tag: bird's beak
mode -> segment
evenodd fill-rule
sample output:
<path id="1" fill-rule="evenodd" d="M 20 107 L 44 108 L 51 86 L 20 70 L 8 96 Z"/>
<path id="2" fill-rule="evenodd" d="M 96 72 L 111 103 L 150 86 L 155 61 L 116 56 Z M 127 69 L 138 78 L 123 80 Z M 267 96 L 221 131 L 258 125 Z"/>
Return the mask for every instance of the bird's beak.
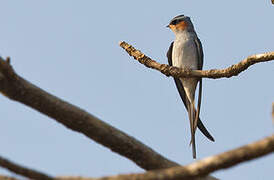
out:
<path id="1" fill-rule="evenodd" d="M 170 28 L 170 25 L 165 26 L 168 28 Z"/>

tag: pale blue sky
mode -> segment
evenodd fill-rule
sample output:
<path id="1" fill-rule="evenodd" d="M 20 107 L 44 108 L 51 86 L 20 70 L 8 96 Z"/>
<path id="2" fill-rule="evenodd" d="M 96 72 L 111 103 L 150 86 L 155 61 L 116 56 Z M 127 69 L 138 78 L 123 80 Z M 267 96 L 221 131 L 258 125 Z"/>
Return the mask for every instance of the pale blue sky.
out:
<path id="1" fill-rule="evenodd" d="M 53 94 L 90 112 L 103 120 L 140 140 L 168 158 L 184 165 L 193 162 L 189 145 L 190 135 L 187 114 L 177 92 L 173 80 L 134 61 L 117 44 L 123 39 L 159 62 L 168 63 L 165 55 L 169 45 L 174 37 L 171 31 L 165 27 L 172 17 L 181 14 L 190 15 L 204 48 L 204 69 L 223 68 L 235 63 L 250 55 L 274 50 L 274 6 L 269 1 L 189 1 L 185 0 L 160 2 L 156 1 L 93 1 L 51 0 L 45 1 L 26 0 L 22 1 L 1 1 L 0 56 L 10 56 L 12 64 L 17 73 L 31 82 Z M 0 155 L 19 163 L 53 175 L 78 175 L 96 177 L 121 173 L 144 172 L 130 161 L 118 155 L 80 134 L 72 131 L 51 119 L 23 105 L 0 96 L 0 140 L 1 144 Z M 270 114 L 271 104 L 274 100 L 274 85 L 273 80 L 274 62 L 256 64 L 235 78 L 214 80 L 205 78 L 201 116 L 202 120 L 216 139 L 216 143 L 211 143 L 197 132 L 197 153 L 199 159 L 229 150 L 273 134 L 273 127 Z M 212 175 L 225 180 L 236 179 L 255 180 L 273 176 L 274 155 L 272 154 L 257 160 L 239 165 L 233 168 L 216 172 Z M 0 174 L 12 174 L 0 168 Z"/>

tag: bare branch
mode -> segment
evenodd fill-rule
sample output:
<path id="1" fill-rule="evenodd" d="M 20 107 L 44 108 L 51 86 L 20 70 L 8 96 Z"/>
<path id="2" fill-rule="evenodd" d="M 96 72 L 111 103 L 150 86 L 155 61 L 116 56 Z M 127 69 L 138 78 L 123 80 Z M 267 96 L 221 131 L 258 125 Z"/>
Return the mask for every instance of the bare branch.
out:
<path id="1" fill-rule="evenodd" d="M 198 180 L 201 176 L 203 180 L 209 180 L 216 179 L 208 176 L 204 178 L 202 177 L 214 171 L 231 167 L 237 164 L 251 160 L 274 152 L 274 134 L 261 140 L 241 147 L 218 155 L 206 158 L 191 164 L 187 166 L 179 166 L 166 169 L 158 170 L 152 170 L 145 173 L 132 174 L 112 176 L 108 177 L 98 178 L 72 177 L 58 177 L 51 179 L 58 180 L 175 180 L 179 179 L 181 180 L 194 179 Z M 29 171 L 33 171 L 19 166 L 20 165 L 15 165 L 10 162 L 9 169 L 14 172 L 24 175 L 26 174 L 30 174 Z M 1 163 L 0 165 L 6 168 L 6 163 Z M 13 169 L 19 167 L 20 170 Z"/>
<path id="2" fill-rule="evenodd" d="M 166 169 L 149 171 L 145 173 L 141 174 L 135 174 L 121 175 L 110 177 L 99 178 L 96 180 L 176 180 L 178 179 L 183 180 L 187 180 L 203 176 L 217 170 L 228 168 L 235 165 L 239 163 L 245 162 L 268 154 L 274 151 L 274 135 L 263 139 L 254 143 L 246 145 L 241 147 L 215 156 L 209 157 L 191 164 L 187 166 L 181 167 L 174 167 Z M 73 178 L 69 178 L 65 180 L 77 180 Z M 84 178 L 83 180 L 93 180 L 88 178 L 86 179 Z"/>
<path id="3" fill-rule="evenodd" d="M 31 179 L 48 180 L 53 180 L 53 178 L 43 173 L 27 168 L 14 163 L 2 157 L 0 157 L 0 166 L 1 166 L 17 174 L 19 174 L 25 177 L 27 177 Z M 0 179 L 2 178 L 1 176 Z"/>
<path id="4" fill-rule="evenodd" d="M 19 165 L 4 158 L 0 156 L 0 166 L 9 170 L 15 173 L 28 178 L 38 180 L 118 180 L 131 179 L 131 176 L 138 178 L 147 178 L 145 174 L 136 174 L 122 175 L 114 176 L 99 178 L 79 177 L 67 176 L 52 177 L 45 174 L 32 169 L 27 168 L 21 165 Z M 207 177 L 199 178 L 195 178 L 195 180 L 218 180 L 212 177 L 208 176 Z M 17 180 L 15 179 L 10 177 L 2 176 L 0 174 L 0 180 L 1 180 L 1 178 L 5 180 Z M 132 179 L 135 180 L 135 179 L 136 178 Z"/>
<path id="5" fill-rule="evenodd" d="M 141 174 L 135 174 L 121 175 L 110 177 L 99 178 L 96 180 L 187 180 L 200 177 L 208 174 L 214 171 L 222 169 L 231 167 L 237 164 L 251 160 L 268 154 L 274 151 L 274 134 L 261 140 L 224 153 L 215 156 L 209 157 L 191 164 L 187 166 L 181 167 L 183 166 L 174 167 L 166 169 L 149 171 L 145 173 Z M 72 178 L 67 179 L 68 180 L 77 180 Z M 88 179 L 82 179 L 85 180 L 90 180 Z"/>
<path id="6" fill-rule="evenodd" d="M 0 56 L 0 92 L 10 99 L 20 102 L 54 119 L 65 126 L 73 130 L 84 134 L 88 137 L 109 148 L 113 151 L 135 162 L 137 165 L 146 170 L 163 169 L 180 165 L 167 159 L 139 141 L 100 120 L 96 117 L 75 106 L 64 101 L 48 93 L 25 80 L 15 73 L 9 62 L 4 60 Z M 207 176 L 201 180 L 215 180 L 216 178 L 209 176 Z"/>
<path id="7" fill-rule="evenodd" d="M 0 180 L 18 180 L 16 178 L 7 176 L 0 175 Z"/>
<path id="8" fill-rule="evenodd" d="M 96 117 L 79 108 L 60 99 L 46 92 L 25 80 L 15 73 L 8 61 L 3 60 L 0 56 L 0 92 L 10 99 L 20 102 L 54 119 L 65 126 L 73 130 L 84 134 L 88 137 L 117 153 L 135 162 L 137 165 L 146 170 L 159 169 L 177 166 L 178 164 L 167 159 L 132 137 L 105 123 Z"/>
<path id="9" fill-rule="evenodd" d="M 233 76 L 237 76 L 240 73 L 245 70 L 250 66 L 257 63 L 261 62 L 265 62 L 269 61 L 274 60 L 274 52 L 270 52 L 261 54 L 253 55 L 248 57 L 237 64 L 231 66 L 225 69 L 221 69 L 219 70 L 215 69 L 209 70 L 192 70 L 184 69 L 176 67 L 158 63 L 154 60 L 148 57 L 140 51 L 135 49 L 134 47 L 123 41 L 124 42 L 120 42 L 120 46 L 127 51 L 127 53 L 142 64 L 149 68 L 155 69 L 161 72 L 167 76 L 180 77 L 196 77 L 211 78 L 215 79 L 220 78 L 225 78 L 223 77 L 229 78 Z"/>

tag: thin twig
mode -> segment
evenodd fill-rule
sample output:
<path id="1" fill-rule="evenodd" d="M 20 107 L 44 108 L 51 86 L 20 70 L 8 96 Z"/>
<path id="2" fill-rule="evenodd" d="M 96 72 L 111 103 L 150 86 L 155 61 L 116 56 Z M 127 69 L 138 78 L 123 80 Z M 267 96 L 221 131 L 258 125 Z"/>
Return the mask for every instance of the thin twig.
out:
<path id="1" fill-rule="evenodd" d="M 120 42 L 120 46 L 124 49 L 125 49 L 127 53 L 142 64 L 149 68 L 155 69 L 161 72 L 167 76 L 180 77 L 196 77 L 211 78 L 215 79 L 220 78 L 225 78 L 223 77 L 229 78 L 233 76 L 237 76 L 240 73 L 245 70 L 250 66 L 257 63 L 270 61 L 274 59 L 274 52 L 270 52 L 261 54 L 253 55 L 248 57 L 237 64 L 231 66 L 225 69 L 219 69 L 221 70 L 216 69 L 208 70 L 194 70 L 184 69 L 164 64 L 161 64 L 150 58 L 144 54 L 140 51 L 135 49 L 134 47 L 123 41 L 124 42 Z"/>

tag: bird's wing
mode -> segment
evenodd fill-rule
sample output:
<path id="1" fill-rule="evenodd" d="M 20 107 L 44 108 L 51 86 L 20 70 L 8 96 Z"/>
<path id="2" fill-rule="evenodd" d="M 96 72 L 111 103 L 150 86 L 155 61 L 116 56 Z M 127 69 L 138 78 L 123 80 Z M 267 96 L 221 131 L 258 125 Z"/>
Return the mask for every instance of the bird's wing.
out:
<path id="1" fill-rule="evenodd" d="M 179 79 L 178 78 L 174 78 L 175 83 L 181 98 L 184 104 L 186 109 L 188 110 L 188 106 L 190 103 L 186 95 L 183 85 Z M 200 130 L 209 140 L 214 141 L 214 139 L 205 127 L 199 117 L 197 124 L 197 125 Z M 173 43 L 172 41 L 168 50 L 167 55 L 169 65 L 172 66 L 172 55 Z M 203 62 L 203 57 L 202 60 L 199 64 L 198 66 L 202 68 Z M 202 45 L 198 46 L 201 47 L 201 46 Z M 201 52 L 202 54 L 202 51 Z"/>
<path id="2" fill-rule="evenodd" d="M 189 102 L 186 96 L 186 95 L 183 85 L 179 79 L 178 78 L 174 78 L 175 83 L 179 93 L 184 104 L 187 110 Z M 173 42 L 172 42 L 167 53 L 168 62 L 171 67 L 172 65 L 172 54 L 173 46 Z"/>
<path id="3" fill-rule="evenodd" d="M 194 37 L 194 41 L 196 46 L 198 57 L 198 70 L 202 70 L 203 64 L 203 60 L 204 58 L 202 45 L 200 40 L 197 36 L 195 39 Z"/>
<path id="4" fill-rule="evenodd" d="M 196 36 L 194 39 L 195 46 L 197 56 L 198 68 L 200 70 L 202 70 L 203 64 L 203 52 L 202 45 L 198 37 Z M 199 78 L 199 90 L 198 99 L 197 110 L 195 114 L 194 125 L 194 133 L 195 131 L 196 130 L 199 117 L 200 113 L 201 104 L 202 94 L 202 78 Z"/>

